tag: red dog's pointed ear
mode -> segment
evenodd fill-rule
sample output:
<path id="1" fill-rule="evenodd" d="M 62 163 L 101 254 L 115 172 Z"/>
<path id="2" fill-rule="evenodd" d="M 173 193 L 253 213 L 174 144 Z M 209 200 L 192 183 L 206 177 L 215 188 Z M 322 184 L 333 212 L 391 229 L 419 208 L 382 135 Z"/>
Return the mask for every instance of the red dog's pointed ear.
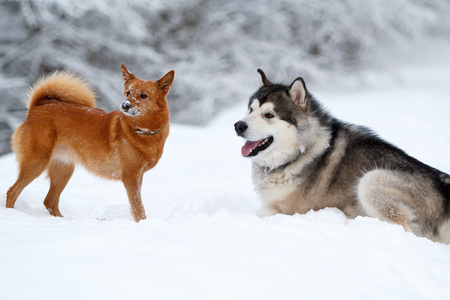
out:
<path id="1" fill-rule="evenodd" d="M 126 84 L 133 79 L 137 78 L 130 72 L 128 70 L 123 63 L 122 65 L 121 63 L 121 68 L 122 74 L 125 84 Z"/>
<path id="2" fill-rule="evenodd" d="M 156 82 L 158 87 L 164 94 L 165 95 L 168 93 L 171 86 L 173 82 L 175 72 L 173 70 L 169 71 L 169 72 Z"/>

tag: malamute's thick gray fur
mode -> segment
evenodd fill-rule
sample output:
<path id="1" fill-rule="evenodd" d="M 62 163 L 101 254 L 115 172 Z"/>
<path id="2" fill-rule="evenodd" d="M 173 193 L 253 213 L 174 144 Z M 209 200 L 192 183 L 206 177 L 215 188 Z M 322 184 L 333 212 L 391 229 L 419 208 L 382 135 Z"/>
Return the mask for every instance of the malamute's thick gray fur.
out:
<path id="1" fill-rule="evenodd" d="M 289 86 L 271 83 L 262 71 L 258 70 L 260 87 L 250 99 L 248 115 L 234 125 L 237 134 L 247 140 L 242 149 L 242 154 L 253 160 L 253 183 L 262 200 L 262 206 L 258 213 L 261 217 L 279 213 L 288 214 L 305 213 L 312 209 L 317 210 L 327 207 L 337 207 L 351 218 L 358 216 L 370 216 L 402 225 L 406 230 L 435 241 L 450 243 L 450 176 L 411 157 L 401 150 L 383 140 L 366 128 L 345 123 L 329 115 L 307 90 L 303 78 L 298 78 Z"/>

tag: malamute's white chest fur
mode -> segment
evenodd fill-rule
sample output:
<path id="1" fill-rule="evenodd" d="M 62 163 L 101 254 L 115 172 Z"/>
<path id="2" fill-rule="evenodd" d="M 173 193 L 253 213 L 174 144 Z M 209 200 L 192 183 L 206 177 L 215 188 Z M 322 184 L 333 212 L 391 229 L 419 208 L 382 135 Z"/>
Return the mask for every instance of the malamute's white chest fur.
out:
<path id="1" fill-rule="evenodd" d="M 298 208 L 298 198 L 299 191 L 305 180 L 302 173 L 305 166 L 314 160 L 315 156 L 319 155 L 329 146 L 328 137 L 320 140 L 323 143 L 319 143 L 309 152 L 304 154 L 294 162 L 287 165 L 276 170 L 272 170 L 268 168 L 262 167 L 255 163 L 253 165 L 253 183 L 257 192 L 261 195 L 262 206 L 257 214 L 262 217 L 276 214 L 281 212 L 289 214 L 294 214 Z"/>

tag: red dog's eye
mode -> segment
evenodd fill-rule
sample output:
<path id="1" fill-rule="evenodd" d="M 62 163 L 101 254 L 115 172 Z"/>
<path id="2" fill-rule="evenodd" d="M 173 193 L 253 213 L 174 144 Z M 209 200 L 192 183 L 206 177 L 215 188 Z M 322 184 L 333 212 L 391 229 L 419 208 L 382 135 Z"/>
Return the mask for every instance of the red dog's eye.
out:
<path id="1" fill-rule="evenodd" d="M 126 94 L 127 97 L 131 94 L 130 91 L 127 91 Z"/>
<path id="2" fill-rule="evenodd" d="M 139 96 L 143 99 L 147 98 L 148 96 L 146 94 L 142 94 Z"/>

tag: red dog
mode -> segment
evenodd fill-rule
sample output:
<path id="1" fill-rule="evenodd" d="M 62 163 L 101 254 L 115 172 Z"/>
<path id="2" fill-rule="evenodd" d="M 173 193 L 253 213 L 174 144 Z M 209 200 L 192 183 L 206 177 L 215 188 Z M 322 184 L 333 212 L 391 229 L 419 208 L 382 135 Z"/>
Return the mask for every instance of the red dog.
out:
<path id="1" fill-rule="evenodd" d="M 155 82 L 141 80 L 128 71 L 125 66 L 121 65 L 126 99 L 119 110 L 108 113 L 95 107 L 95 95 L 91 88 L 81 79 L 68 72 L 57 72 L 45 78 L 34 85 L 30 93 L 29 107 L 27 119 L 13 134 L 12 141 L 19 165 L 19 178 L 7 192 L 6 207 L 13 208 L 19 195 L 25 187 L 47 169 L 50 180 L 50 189 L 44 201 L 45 206 L 51 215 L 63 217 L 58 207 L 60 195 L 73 173 L 75 163 L 79 163 L 92 173 L 110 179 L 120 180 L 124 183 L 131 207 L 131 212 L 136 222 L 146 218 L 140 192 L 143 174 L 155 166 L 162 155 L 165 142 L 169 132 L 169 110 L 165 98 L 173 82 L 174 70 Z"/>

